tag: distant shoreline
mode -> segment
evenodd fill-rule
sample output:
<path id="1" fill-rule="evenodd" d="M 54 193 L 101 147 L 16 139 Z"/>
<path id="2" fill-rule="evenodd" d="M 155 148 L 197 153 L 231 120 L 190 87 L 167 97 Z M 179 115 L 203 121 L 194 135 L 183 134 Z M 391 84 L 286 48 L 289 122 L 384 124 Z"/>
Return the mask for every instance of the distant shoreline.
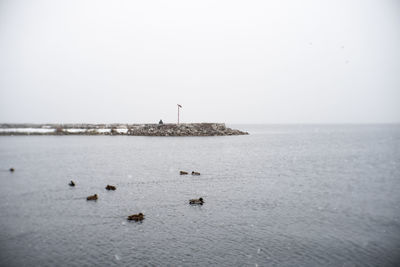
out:
<path id="1" fill-rule="evenodd" d="M 118 123 L 106 124 L 31 124 L 16 124 L 8 123 L 6 124 L 0 124 L 0 135 L 6 136 L 15 135 L 119 135 L 142 136 L 220 136 L 243 135 L 249 134 L 246 132 L 226 127 L 224 123 L 192 123 L 170 124 L 122 124 Z"/>

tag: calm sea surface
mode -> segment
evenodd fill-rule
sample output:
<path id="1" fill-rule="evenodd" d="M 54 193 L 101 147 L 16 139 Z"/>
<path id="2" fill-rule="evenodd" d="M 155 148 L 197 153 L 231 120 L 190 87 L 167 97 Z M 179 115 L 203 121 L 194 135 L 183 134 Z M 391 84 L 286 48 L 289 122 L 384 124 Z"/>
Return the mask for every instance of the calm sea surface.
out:
<path id="1" fill-rule="evenodd" d="M 305 126 L 233 125 L 233 127 L 249 131 L 250 136 L 212 137 L 140 137 L 118 136 L 0 136 L 0 266 L 7 266 L 236 266 L 395 266 L 400 264 L 400 125 L 309 125 Z M 128 222 L 126 216 L 139 212 L 146 214 L 143 223 Z M 204 206 L 190 206 L 187 200 L 200 197 L 205 199 Z M 201 172 L 201 176 L 179 176 L 180 170 Z M 85 197 L 95 193 L 99 195 L 98 202 L 87 202 Z M 103 188 L 108 184 L 117 185 L 117 191 L 109 192 Z M 73 179 L 77 185 L 74 189 L 67 185 Z M 11 167 L 16 168 L 14 173 L 7 171 Z"/>

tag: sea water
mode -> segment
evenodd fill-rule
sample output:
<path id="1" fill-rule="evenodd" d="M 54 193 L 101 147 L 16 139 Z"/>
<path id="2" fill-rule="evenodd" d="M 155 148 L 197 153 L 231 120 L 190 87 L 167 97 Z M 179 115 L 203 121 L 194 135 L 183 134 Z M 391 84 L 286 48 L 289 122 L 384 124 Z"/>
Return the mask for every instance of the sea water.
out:
<path id="1" fill-rule="evenodd" d="M 228 125 L 249 132 L 249 136 L 203 137 L 72 136 L 0 136 L 0 266 L 7 266 L 280 266 L 395 266 L 400 264 L 400 125 Z M 127 221 L 127 215 L 143 212 L 146 218 L 141 222 Z M 201 197 L 206 201 L 203 206 L 190 206 L 188 200 Z M 100 198 L 96 201 L 87 201 L 86 197 L 96 193 Z M 117 191 L 105 191 L 106 184 L 116 185 Z M 201 176 L 191 176 L 190 171 L 199 171 Z M 179 170 L 188 171 L 189 175 L 179 175 Z M 76 187 L 68 187 L 70 180 L 75 181 Z M 12 166 L 16 172 L 8 171 Z"/>

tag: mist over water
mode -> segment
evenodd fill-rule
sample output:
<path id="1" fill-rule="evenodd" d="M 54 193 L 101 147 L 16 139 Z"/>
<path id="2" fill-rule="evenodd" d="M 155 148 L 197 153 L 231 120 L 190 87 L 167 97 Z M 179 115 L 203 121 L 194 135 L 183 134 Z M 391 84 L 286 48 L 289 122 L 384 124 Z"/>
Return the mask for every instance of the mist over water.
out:
<path id="1" fill-rule="evenodd" d="M 250 132 L 250 136 L 212 137 L 142 137 L 120 136 L 0 136 L 0 143 L 0 262 L 0 266 L 92 266 L 139 265 L 162 266 L 272 266 L 397 266 L 400 260 L 400 125 L 233 125 L 233 127 Z M 143 223 L 127 222 L 126 216 L 139 212 L 146 214 Z M 204 206 L 189 206 L 188 199 L 202 197 L 206 200 Z M 179 170 L 202 172 L 200 176 L 179 176 Z M 87 202 L 85 197 L 96 193 L 100 196 L 98 202 Z M 117 185 L 117 191 L 109 192 L 104 189 L 107 184 Z M 68 186 L 70 179 L 76 182 L 75 189 Z M 14 174 L 7 171 L 11 167 L 15 168 Z"/>

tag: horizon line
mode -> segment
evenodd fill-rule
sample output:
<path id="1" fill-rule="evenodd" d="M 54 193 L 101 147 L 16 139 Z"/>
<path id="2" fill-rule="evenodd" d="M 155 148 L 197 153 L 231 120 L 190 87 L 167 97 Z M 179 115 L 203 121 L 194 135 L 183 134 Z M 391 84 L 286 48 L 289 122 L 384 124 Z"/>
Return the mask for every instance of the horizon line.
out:
<path id="1" fill-rule="evenodd" d="M 239 122 L 218 122 L 216 121 L 212 122 L 208 122 L 202 121 L 204 122 L 180 122 L 180 124 L 208 123 L 219 123 L 243 125 L 371 125 L 394 124 L 400 124 L 400 120 L 399 122 L 251 122 L 253 123 L 245 122 L 247 123 Z M 0 122 L 0 125 L 11 124 L 21 125 L 28 124 L 46 125 L 47 124 L 158 124 L 157 122 L 153 123 L 145 122 Z M 165 122 L 162 124 L 178 124 L 175 122 Z"/>

